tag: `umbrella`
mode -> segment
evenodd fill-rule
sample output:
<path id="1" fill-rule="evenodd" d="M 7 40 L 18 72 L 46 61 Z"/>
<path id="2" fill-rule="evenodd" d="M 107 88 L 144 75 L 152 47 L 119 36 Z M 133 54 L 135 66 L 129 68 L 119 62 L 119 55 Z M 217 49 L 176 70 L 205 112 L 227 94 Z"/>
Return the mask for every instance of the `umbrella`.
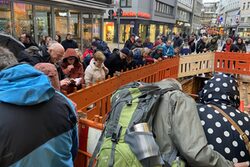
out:
<path id="1" fill-rule="evenodd" d="M 25 46 L 19 41 L 12 36 L 7 34 L 0 33 L 0 46 L 7 48 L 18 58 L 18 54 L 25 49 Z"/>

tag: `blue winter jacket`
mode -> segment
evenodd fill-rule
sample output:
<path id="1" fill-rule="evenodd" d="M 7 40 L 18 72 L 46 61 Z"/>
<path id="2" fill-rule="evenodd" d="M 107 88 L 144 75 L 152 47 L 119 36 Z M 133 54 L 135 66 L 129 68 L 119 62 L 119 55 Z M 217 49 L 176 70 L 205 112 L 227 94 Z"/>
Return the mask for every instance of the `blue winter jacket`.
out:
<path id="1" fill-rule="evenodd" d="M 163 49 L 164 47 L 164 55 L 169 57 L 173 57 L 174 55 L 174 49 L 172 45 L 169 46 L 165 45 L 164 45 Z"/>
<path id="2" fill-rule="evenodd" d="M 0 137 L 0 166 L 4 167 L 8 166 L 15 167 L 73 167 L 73 160 L 77 152 L 78 145 L 77 122 L 75 110 L 71 102 L 64 96 L 53 89 L 47 76 L 36 70 L 32 66 L 25 64 L 20 64 L 0 71 Z"/>

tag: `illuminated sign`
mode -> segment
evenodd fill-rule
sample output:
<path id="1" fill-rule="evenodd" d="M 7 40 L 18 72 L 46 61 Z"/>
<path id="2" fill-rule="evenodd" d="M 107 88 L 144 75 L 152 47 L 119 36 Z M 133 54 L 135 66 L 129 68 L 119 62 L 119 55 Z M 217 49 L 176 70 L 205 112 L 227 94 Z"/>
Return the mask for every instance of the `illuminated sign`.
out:
<path id="1" fill-rule="evenodd" d="M 137 12 L 127 12 L 123 11 L 122 16 L 123 17 L 137 17 L 135 16 L 142 18 L 150 19 L 151 17 L 152 16 L 148 13 L 142 12 L 135 13 Z M 117 16 L 117 14 L 115 11 L 114 16 Z"/>
<path id="2" fill-rule="evenodd" d="M 0 4 L 3 5 L 9 5 L 10 4 L 10 0 L 0 0 Z"/>

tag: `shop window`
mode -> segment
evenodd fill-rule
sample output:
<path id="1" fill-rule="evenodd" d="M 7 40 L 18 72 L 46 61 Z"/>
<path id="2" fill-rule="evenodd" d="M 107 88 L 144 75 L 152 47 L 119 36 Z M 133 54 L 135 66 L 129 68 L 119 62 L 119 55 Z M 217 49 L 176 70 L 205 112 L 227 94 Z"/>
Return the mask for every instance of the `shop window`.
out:
<path id="1" fill-rule="evenodd" d="M 155 41 L 156 33 L 156 25 L 151 24 L 150 27 L 150 41 L 153 42 Z"/>
<path id="2" fill-rule="evenodd" d="M 55 26 L 56 34 L 60 34 L 62 38 L 63 41 L 65 39 L 68 32 L 68 10 L 64 9 L 55 8 Z"/>
<path id="3" fill-rule="evenodd" d="M 83 48 L 89 47 L 91 45 L 92 37 L 92 15 L 88 14 L 83 14 L 82 17 L 82 30 L 83 44 Z"/>
<path id="4" fill-rule="evenodd" d="M 5 32 L 3 33 L 11 34 L 11 14 L 10 5 L 10 1 L 0 1 L 0 32 Z"/>
<path id="5" fill-rule="evenodd" d="M 104 31 L 103 35 L 104 37 L 103 36 L 104 41 L 111 42 L 115 41 L 114 40 L 114 22 L 105 22 L 104 27 Z"/>
<path id="6" fill-rule="evenodd" d="M 95 37 L 100 38 L 101 32 L 101 15 L 93 15 L 93 28 L 92 33 L 93 31 L 93 37 Z"/>
<path id="7" fill-rule="evenodd" d="M 130 24 L 121 24 L 120 28 L 120 32 L 119 39 L 120 43 L 125 43 L 125 41 L 129 39 L 130 33 Z"/>
<path id="8" fill-rule="evenodd" d="M 35 22 L 37 26 L 36 35 L 36 39 L 39 43 L 43 40 L 45 36 L 51 36 L 51 11 L 50 7 L 44 6 L 35 6 Z"/>
<path id="9" fill-rule="evenodd" d="M 159 27 L 159 34 L 163 34 L 164 32 L 164 27 L 165 26 L 161 25 Z M 164 33 L 164 35 L 165 35 L 165 34 Z"/>
<path id="10" fill-rule="evenodd" d="M 132 0 L 121 0 L 120 2 L 120 6 L 123 7 L 131 7 L 132 5 Z"/>
<path id="11" fill-rule="evenodd" d="M 143 42 L 146 38 L 147 32 L 147 25 L 140 24 L 139 27 L 139 36 L 142 38 Z"/>
<path id="12" fill-rule="evenodd" d="M 81 12 L 77 11 L 70 10 L 69 19 L 70 20 L 69 27 L 69 31 L 73 36 L 74 40 L 76 40 L 79 44 L 80 42 L 80 13 Z"/>
<path id="13" fill-rule="evenodd" d="M 14 16 L 15 32 L 16 30 L 15 35 L 18 37 L 20 37 L 21 34 L 26 33 L 32 35 L 30 36 L 34 36 L 34 31 L 32 11 L 32 6 L 31 4 L 19 3 L 14 3 Z"/>

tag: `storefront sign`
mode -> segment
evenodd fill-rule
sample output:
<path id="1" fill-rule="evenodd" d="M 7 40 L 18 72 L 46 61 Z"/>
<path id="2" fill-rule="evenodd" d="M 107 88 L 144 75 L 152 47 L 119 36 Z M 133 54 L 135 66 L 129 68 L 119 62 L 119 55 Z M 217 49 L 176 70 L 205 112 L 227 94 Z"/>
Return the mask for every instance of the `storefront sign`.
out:
<path id="1" fill-rule="evenodd" d="M 123 17 L 137 17 L 135 16 L 148 19 L 152 18 L 151 17 L 151 15 L 147 13 L 141 12 L 135 13 L 137 12 L 127 12 L 123 11 L 122 16 Z M 114 16 L 117 16 L 117 12 L 116 13 L 115 11 Z"/>
<path id="2" fill-rule="evenodd" d="M 152 16 L 148 13 L 140 12 L 139 11 L 137 17 L 138 15 L 138 17 L 150 19 L 151 17 Z"/>
<path id="3" fill-rule="evenodd" d="M 10 4 L 10 0 L 0 0 L 0 8 L 9 8 Z"/>

